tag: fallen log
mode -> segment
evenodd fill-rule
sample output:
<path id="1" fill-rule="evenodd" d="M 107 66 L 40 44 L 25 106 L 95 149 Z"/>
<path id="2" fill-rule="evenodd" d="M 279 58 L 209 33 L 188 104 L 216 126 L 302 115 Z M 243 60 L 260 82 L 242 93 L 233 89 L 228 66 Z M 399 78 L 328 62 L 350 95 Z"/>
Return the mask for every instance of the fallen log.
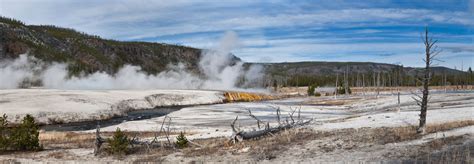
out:
<path id="1" fill-rule="evenodd" d="M 307 121 L 291 124 L 284 125 L 282 126 L 274 127 L 267 129 L 252 131 L 241 131 L 235 134 L 235 136 L 244 140 L 250 140 L 248 139 L 258 138 L 267 135 L 271 134 L 276 133 L 283 130 L 292 128 L 305 125 L 306 124 L 310 123 L 311 120 L 307 120 Z"/>
<path id="2" fill-rule="evenodd" d="M 239 129 L 241 128 L 235 127 L 236 120 L 237 121 L 238 120 L 238 116 L 235 118 L 231 124 L 231 127 L 233 131 L 233 135 L 231 137 L 232 142 L 237 143 L 235 142 L 240 142 L 244 140 L 247 140 L 261 137 L 267 135 L 271 135 L 278 132 L 283 130 L 301 126 L 308 124 L 312 121 L 312 119 L 304 121 L 300 120 L 299 120 L 295 122 L 293 118 L 293 114 L 294 114 L 296 110 L 294 110 L 288 114 L 292 121 L 290 123 L 287 118 L 286 124 L 282 124 L 280 121 L 280 109 L 276 107 L 278 126 L 276 127 L 270 127 L 268 121 L 265 129 L 260 129 L 259 125 L 259 130 L 247 131 L 243 131 Z M 251 117 L 257 120 L 257 124 L 264 121 L 262 121 L 256 117 L 251 113 L 250 109 L 246 109 L 249 111 Z M 298 110 L 298 118 L 300 114 Z"/>

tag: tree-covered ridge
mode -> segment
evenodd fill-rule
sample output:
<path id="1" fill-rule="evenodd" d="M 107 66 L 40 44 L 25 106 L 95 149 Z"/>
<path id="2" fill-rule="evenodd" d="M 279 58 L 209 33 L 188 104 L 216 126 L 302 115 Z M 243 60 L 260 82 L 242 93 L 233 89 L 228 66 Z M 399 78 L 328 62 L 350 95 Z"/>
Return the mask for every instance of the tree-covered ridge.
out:
<path id="1" fill-rule="evenodd" d="M 319 86 L 335 86 L 337 80 L 339 84 L 343 84 L 343 77 L 347 70 L 348 85 L 352 87 L 373 86 L 416 86 L 420 84 L 416 77 L 422 77 L 423 73 L 422 68 L 405 67 L 401 65 L 385 64 L 381 63 L 359 62 L 297 62 L 293 63 L 253 63 L 260 64 L 265 67 L 266 71 L 266 86 L 272 86 L 276 85 L 283 86 L 309 86 L 315 84 Z M 470 85 L 474 84 L 474 75 L 471 70 L 466 71 L 456 70 L 444 67 L 434 67 L 431 69 L 432 77 L 431 85 Z"/>
<path id="2" fill-rule="evenodd" d="M 165 70 L 167 65 L 181 63 L 194 72 L 199 72 L 196 69 L 201 53 L 200 49 L 176 45 L 142 42 L 125 42 L 107 39 L 103 39 L 98 36 L 90 35 L 71 29 L 63 28 L 47 25 L 26 25 L 19 21 L 7 18 L 0 17 L 0 58 L 15 58 L 20 54 L 27 53 L 47 62 L 64 62 L 69 64 L 69 73 L 76 74 L 80 72 L 90 73 L 98 71 L 102 71 L 113 74 L 121 67 L 125 64 L 141 66 L 144 71 L 151 74 L 157 73 Z"/>

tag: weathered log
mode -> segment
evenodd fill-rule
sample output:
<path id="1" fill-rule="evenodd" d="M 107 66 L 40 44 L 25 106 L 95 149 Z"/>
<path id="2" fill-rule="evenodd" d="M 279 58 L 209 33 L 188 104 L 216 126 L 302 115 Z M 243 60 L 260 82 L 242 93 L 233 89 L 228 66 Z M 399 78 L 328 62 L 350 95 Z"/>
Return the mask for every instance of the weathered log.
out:
<path id="1" fill-rule="evenodd" d="M 270 127 L 269 122 L 266 122 L 266 125 L 264 129 L 260 130 L 260 122 L 264 123 L 254 115 L 251 113 L 250 109 L 245 109 L 249 112 L 249 116 L 257 120 L 257 124 L 259 125 L 259 130 L 248 131 L 244 131 L 240 130 L 240 128 L 235 126 L 236 123 L 238 119 L 238 116 L 234 119 L 230 125 L 233 131 L 233 135 L 231 137 L 231 141 L 234 143 L 255 138 L 258 138 L 267 135 L 273 135 L 273 133 L 276 133 L 282 130 L 293 128 L 295 127 L 304 125 L 309 123 L 313 120 L 312 119 L 305 121 L 300 120 L 300 111 L 301 107 L 293 109 L 290 106 L 291 112 L 289 112 L 289 117 L 286 118 L 286 124 L 285 124 L 281 122 L 280 113 L 280 107 L 272 106 L 269 107 L 276 109 L 276 113 L 277 117 L 278 125 L 277 127 Z M 297 109 L 298 109 L 298 121 L 295 122 L 293 116 Z M 291 122 L 287 119 L 290 118 Z"/>
<path id="2" fill-rule="evenodd" d="M 313 119 L 310 120 L 297 122 L 289 124 L 281 125 L 276 127 L 272 127 L 261 130 L 251 131 L 239 131 L 232 136 L 232 138 L 234 141 L 234 142 L 238 141 L 247 140 L 255 138 L 258 138 L 267 135 L 279 132 L 279 131 L 296 127 L 305 125 L 311 122 L 312 120 Z M 235 119 L 234 122 L 235 124 Z"/>

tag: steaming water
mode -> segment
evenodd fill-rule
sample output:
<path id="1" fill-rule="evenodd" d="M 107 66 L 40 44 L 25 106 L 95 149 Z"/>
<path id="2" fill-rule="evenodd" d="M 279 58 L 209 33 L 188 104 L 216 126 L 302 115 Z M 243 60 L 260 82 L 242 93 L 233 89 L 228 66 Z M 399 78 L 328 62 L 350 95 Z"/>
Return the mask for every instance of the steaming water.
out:
<path id="1" fill-rule="evenodd" d="M 132 121 L 148 119 L 159 117 L 163 116 L 175 111 L 176 111 L 189 106 L 181 106 L 177 107 L 173 107 L 159 108 L 143 110 L 135 111 L 128 112 L 126 116 L 122 116 L 104 120 L 78 122 L 59 124 L 53 124 L 45 125 L 41 126 L 41 129 L 47 131 L 81 131 L 95 129 L 98 123 L 102 128 L 105 127 L 116 125 L 126 121 Z"/>
<path id="2" fill-rule="evenodd" d="M 44 88 L 64 89 L 203 89 L 232 90 L 237 89 L 237 81 L 242 77 L 246 78 L 246 83 L 242 86 L 248 86 L 262 77 L 262 68 L 257 66 L 253 66 L 246 71 L 244 71 L 242 62 L 235 63 L 230 52 L 238 45 L 238 36 L 233 32 L 227 32 L 221 40 L 218 46 L 211 50 L 203 52 L 199 64 L 199 69 L 205 76 L 201 77 L 192 73 L 188 72 L 183 64 L 169 65 L 167 70 L 161 72 L 155 75 L 149 75 L 142 71 L 139 66 L 126 65 L 120 69 L 115 75 L 110 75 L 104 72 L 98 72 L 85 76 L 74 77 L 68 78 L 67 64 L 61 63 L 55 63 L 48 65 L 26 54 L 21 55 L 17 59 L 0 62 L 0 89 L 9 89 L 18 88 L 22 82 L 26 80 L 33 81 L 37 80 L 42 82 Z"/>

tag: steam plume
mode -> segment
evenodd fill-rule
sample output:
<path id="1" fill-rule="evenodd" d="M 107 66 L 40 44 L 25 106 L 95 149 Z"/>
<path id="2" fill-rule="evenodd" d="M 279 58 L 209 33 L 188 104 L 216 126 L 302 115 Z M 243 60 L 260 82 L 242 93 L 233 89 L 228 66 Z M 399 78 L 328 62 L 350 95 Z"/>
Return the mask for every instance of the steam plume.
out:
<path id="1" fill-rule="evenodd" d="M 238 36 L 233 32 L 227 32 L 221 40 L 219 45 L 212 50 L 204 51 L 199 62 L 199 69 L 203 73 L 204 77 L 187 72 L 183 64 L 169 65 L 167 70 L 155 75 L 149 75 L 142 71 L 139 66 L 126 65 L 120 69 L 115 75 L 110 75 L 104 72 L 96 72 L 86 76 L 72 77 L 68 78 L 67 65 L 62 63 L 54 63 L 50 65 L 46 65 L 33 57 L 29 57 L 25 54 L 14 60 L 5 61 L 0 63 L 0 88 L 17 88 L 21 86 L 22 82 L 30 80 L 37 80 L 42 82 L 44 88 L 69 89 L 211 89 L 228 90 L 237 89 L 237 82 L 242 78 L 246 79 L 247 84 L 257 81 L 262 77 L 261 67 L 252 67 L 245 71 L 242 62 L 233 60 L 230 51 L 238 46 Z"/>

